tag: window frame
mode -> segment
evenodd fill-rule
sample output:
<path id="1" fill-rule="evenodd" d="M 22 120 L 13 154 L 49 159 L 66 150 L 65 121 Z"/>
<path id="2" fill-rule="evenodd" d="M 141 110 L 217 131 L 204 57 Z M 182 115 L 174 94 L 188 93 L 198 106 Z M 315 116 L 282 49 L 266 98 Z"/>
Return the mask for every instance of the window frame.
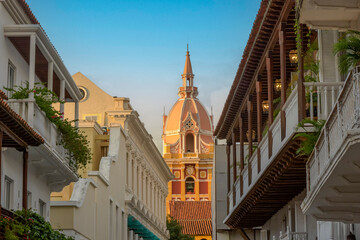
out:
<path id="1" fill-rule="evenodd" d="M 46 202 L 45 202 L 41 199 L 39 199 L 39 215 L 43 217 L 45 220 L 46 218 Z"/>
<path id="2" fill-rule="evenodd" d="M 4 183 L 4 202 L 5 200 L 4 207 L 5 209 L 10 210 L 13 208 L 13 189 L 14 181 L 10 178 L 7 176 L 5 176 Z"/>
<path id="3" fill-rule="evenodd" d="M 8 62 L 7 77 L 7 82 L 6 84 L 7 88 L 13 89 L 16 84 L 16 68 L 14 64 L 9 60 Z M 11 97 L 12 93 L 9 91 L 7 91 L 8 98 L 9 97 Z M 14 72 L 12 73 L 14 74 L 10 75 L 11 70 Z"/>

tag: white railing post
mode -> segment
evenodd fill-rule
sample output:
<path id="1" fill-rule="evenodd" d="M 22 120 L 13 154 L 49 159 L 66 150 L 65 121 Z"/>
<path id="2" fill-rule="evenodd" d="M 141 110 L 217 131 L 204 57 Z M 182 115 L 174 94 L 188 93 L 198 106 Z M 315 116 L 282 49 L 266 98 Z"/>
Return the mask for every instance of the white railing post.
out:
<path id="1" fill-rule="evenodd" d="M 79 101 L 75 101 L 75 110 L 74 108 L 75 112 L 75 121 L 76 119 L 75 126 L 78 127 L 79 125 Z"/>
<path id="2" fill-rule="evenodd" d="M 317 92 L 316 90 L 317 94 L 317 115 L 318 119 L 319 119 L 323 111 L 322 112 L 322 108 L 320 104 L 321 103 L 320 98 L 321 100 L 321 89 L 318 85 L 317 87 Z"/>
<path id="3" fill-rule="evenodd" d="M 65 80 L 63 79 L 64 80 L 60 80 L 60 100 L 63 102 L 65 102 Z M 61 103 L 60 106 L 60 112 L 63 113 L 64 111 L 64 103 Z"/>
<path id="4" fill-rule="evenodd" d="M 29 59 L 29 89 L 33 89 L 35 85 L 35 65 L 36 57 L 35 59 L 36 49 L 36 38 L 35 34 L 32 34 L 30 37 L 30 43 L 29 50 L 30 48 Z M 34 93 L 32 92 L 29 93 L 29 97 L 30 101 L 28 103 L 28 117 L 27 121 L 30 126 L 33 127 L 34 121 L 34 116 L 33 118 L 34 112 L 34 102 L 32 101 L 34 98 Z"/>
<path id="5" fill-rule="evenodd" d="M 53 91 L 53 62 L 48 62 L 48 72 L 47 87 L 50 91 Z"/>
<path id="6" fill-rule="evenodd" d="M 310 93 L 310 119 L 313 120 L 314 114 L 313 98 L 313 86 L 310 86 L 309 95 Z"/>
<path id="7" fill-rule="evenodd" d="M 328 113 L 328 89 L 326 85 L 324 88 L 324 101 L 325 101 L 324 105 L 325 111 L 324 110 L 325 116 L 324 114 L 324 119 L 327 119 Z"/>

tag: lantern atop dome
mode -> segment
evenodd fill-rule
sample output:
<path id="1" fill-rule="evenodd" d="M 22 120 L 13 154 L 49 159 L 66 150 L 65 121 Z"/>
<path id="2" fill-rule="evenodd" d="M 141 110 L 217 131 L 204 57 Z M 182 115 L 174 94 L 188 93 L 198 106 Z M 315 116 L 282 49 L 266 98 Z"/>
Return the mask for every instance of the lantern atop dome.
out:
<path id="1" fill-rule="evenodd" d="M 181 98 L 192 97 L 196 98 L 198 94 L 197 88 L 193 86 L 193 82 L 194 76 L 192 69 L 188 45 L 187 44 L 187 48 L 185 65 L 183 74 L 181 75 L 183 80 L 183 86 L 179 88 L 179 92 L 178 94 Z"/>

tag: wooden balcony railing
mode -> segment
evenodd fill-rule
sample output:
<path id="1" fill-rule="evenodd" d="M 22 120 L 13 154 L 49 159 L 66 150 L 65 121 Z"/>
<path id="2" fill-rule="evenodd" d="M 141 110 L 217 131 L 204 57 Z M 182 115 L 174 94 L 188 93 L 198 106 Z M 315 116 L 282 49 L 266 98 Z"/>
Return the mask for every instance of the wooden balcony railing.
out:
<path id="1" fill-rule="evenodd" d="M 271 144 L 269 141 L 268 132 L 257 145 L 256 149 L 248 160 L 248 164 L 245 165 L 243 169 L 239 174 L 238 178 L 231 187 L 229 194 L 228 192 L 229 213 L 232 214 L 233 208 L 241 202 L 271 164 L 279 153 L 283 149 L 284 145 L 288 143 L 297 131 L 296 129 L 299 123 L 298 112 L 298 94 L 297 87 L 296 85 L 282 109 L 285 113 L 286 117 L 285 127 L 286 125 L 285 137 L 282 138 L 281 133 L 282 123 L 280 114 L 275 118 L 269 129 L 272 135 Z M 322 119 L 326 119 L 337 100 L 344 83 L 342 82 L 311 82 L 307 83 L 304 83 L 306 94 L 307 117 L 313 120 Z M 270 147 L 272 151 L 268 151 Z M 270 156 L 269 152 L 273 153 Z"/>

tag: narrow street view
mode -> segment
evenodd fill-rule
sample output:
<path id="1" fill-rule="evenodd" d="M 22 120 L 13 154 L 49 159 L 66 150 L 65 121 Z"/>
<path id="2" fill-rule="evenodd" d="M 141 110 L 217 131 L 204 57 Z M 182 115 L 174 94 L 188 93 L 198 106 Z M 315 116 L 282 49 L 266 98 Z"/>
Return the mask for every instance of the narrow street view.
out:
<path id="1" fill-rule="evenodd" d="M 52 0 L 0 0 L 0 239 L 13 240 L 250 240 L 360 240 L 360 0 L 206 0 L 202 1 L 130 0 L 78 0 L 74 1 Z"/>

